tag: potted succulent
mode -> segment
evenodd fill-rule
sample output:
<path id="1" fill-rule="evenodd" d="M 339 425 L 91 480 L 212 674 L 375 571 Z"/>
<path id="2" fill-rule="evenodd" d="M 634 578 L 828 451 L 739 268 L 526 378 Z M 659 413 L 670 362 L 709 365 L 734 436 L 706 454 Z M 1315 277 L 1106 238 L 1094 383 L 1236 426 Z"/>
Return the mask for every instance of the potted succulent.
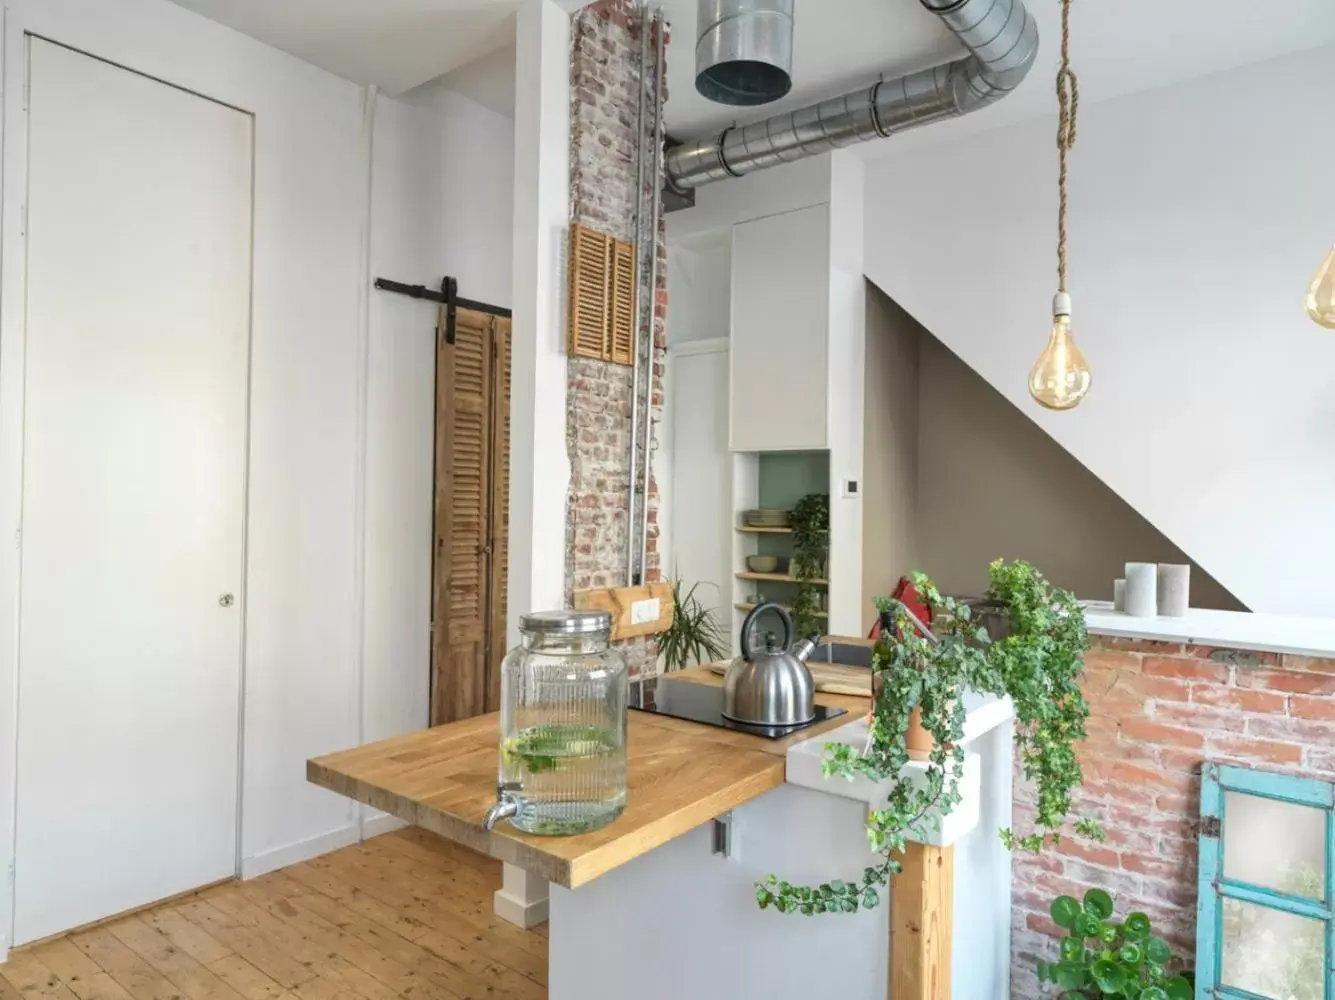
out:
<path id="1" fill-rule="evenodd" d="M 1054 587 L 1030 563 L 997 561 L 991 565 L 987 600 L 1005 614 L 1004 630 L 982 624 L 969 604 L 943 596 L 925 575 L 913 574 L 914 585 L 934 614 L 931 632 L 921 629 L 905 605 L 883 598 L 876 603 L 888 621 L 873 651 L 874 693 L 867 748 L 827 743 L 823 769 L 826 777 L 864 777 L 887 786 L 886 803 L 868 813 L 868 842 L 882 859 L 856 879 L 797 887 L 772 875 L 757 887 L 758 905 L 785 913 L 851 912 L 879 904 L 878 888 L 901 869 L 896 856 L 905 850 L 910 835 L 919 835 L 961 801 L 957 786 L 963 773 L 964 750 L 961 744 L 965 717 L 961 695 L 966 689 L 1012 698 L 1015 712 L 1015 745 L 1025 777 L 1036 784 L 1038 807 L 1032 831 L 1000 830 L 1005 845 L 1036 852 L 1061 838 L 1071 807 L 1071 792 L 1083 779 L 1074 745 L 1083 740 L 1089 711 L 1077 684 L 1087 643 L 1083 613 L 1072 594 Z M 910 731 L 917 722 L 925 732 L 926 781 L 915 782 L 903 773 L 918 739 Z M 1100 840 L 1103 831 L 1090 819 L 1075 821 L 1075 833 Z"/>
<path id="2" fill-rule="evenodd" d="M 1069 896 L 1058 897 L 1051 905 L 1052 920 L 1068 934 L 1059 940 L 1060 956 L 1058 962 L 1039 961 L 1037 967 L 1039 982 L 1052 985 L 1063 1000 L 1082 998 L 1095 999 L 1109 996 L 1142 1000 L 1193 1000 L 1194 988 L 1191 974 L 1171 974 L 1168 968 L 1173 959 L 1171 948 L 1160 938 L 1153 935 L 1149 916 L 1134 911 L 1121 921 L 1113 920 L 1114 907 L 1112 898 L 1105 890 L 1094 888 L 1085 894 L 1083 902 Z"/>

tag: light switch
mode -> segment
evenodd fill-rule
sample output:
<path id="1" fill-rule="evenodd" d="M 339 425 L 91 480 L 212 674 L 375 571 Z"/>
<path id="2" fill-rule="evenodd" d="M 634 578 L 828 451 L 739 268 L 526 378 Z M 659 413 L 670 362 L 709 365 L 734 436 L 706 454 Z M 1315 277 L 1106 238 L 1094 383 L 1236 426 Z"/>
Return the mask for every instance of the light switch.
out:
<path id="1" fill-rule="evenodd" d="M 657 599 L 647 599 L 634 602 L 631 607 L 631 625 L 636 626 L 656 622 L 661 614 L 661 602 Z"/>

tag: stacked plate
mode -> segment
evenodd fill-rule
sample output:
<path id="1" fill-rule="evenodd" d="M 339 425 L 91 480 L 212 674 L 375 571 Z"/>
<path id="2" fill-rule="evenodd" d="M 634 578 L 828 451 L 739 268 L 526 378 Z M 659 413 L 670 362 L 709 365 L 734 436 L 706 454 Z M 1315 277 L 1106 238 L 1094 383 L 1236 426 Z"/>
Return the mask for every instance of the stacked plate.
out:
<path id="1" fill-rule="evenodd" d="M 791 526 L 791 511 L 778 509 L 756 509 L 743 512 L 743 523 L 749 527 L 761 527 L 784 528 Z"/>

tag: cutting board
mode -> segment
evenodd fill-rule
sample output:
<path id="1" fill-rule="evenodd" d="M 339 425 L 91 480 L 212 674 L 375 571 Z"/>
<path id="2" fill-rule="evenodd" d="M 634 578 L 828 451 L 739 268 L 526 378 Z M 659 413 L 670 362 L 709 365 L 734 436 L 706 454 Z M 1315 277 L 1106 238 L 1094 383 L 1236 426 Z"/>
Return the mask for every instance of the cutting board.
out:
<path id="1" fill-rule="evenodd" d="M 823 663 L 807 663 L 818 692 L 848 696 L 870 698 L 871 694 L 871 672 L 866 668 L 854 667 Z M 731 663 L 725 662 L 711 663 L 707 668 L 713 673 L 721 676 L 725 674 Z"/>

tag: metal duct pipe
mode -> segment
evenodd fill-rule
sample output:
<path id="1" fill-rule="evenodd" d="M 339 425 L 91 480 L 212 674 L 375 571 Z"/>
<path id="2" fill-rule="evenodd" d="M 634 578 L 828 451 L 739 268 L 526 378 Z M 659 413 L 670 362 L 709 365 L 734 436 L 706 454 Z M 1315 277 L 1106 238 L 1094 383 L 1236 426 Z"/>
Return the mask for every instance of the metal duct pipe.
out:
<path id="1" fill-rule="evenodd" d="M 787 95 L 792 86 L 793 0 L 699 0 L 697 23 L 699 30 L 696 48 L 696 89 L 704 97 L 717 103 L 735 106 L 752 106 L 770 103 Z"/>
<path id="2" fill-rule="evenodd" d="M 672 148 L 667 157 L 666 180 L 678 192 L 774 166 L 971 112 L 995 103 L 1020 84 L 1034 63 L 1039 43 L 1037 24 L 1020 0 L 920 0 L 924 7 L 938 16 L 969 50 L 969 56 L 794 111 Z"/>

